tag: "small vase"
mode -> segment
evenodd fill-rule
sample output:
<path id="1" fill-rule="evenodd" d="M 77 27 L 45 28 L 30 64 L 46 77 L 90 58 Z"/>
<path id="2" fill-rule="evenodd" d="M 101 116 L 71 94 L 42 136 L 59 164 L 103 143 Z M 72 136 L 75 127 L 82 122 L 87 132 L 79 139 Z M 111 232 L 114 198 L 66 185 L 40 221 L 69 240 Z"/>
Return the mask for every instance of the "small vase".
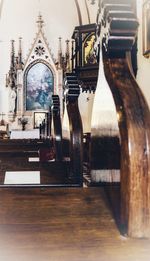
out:
<path id="1" fill-rule="evenodd" d="M 25 124 L 22 124 L 22 131 L 26 130 L 25 129 Z"/>

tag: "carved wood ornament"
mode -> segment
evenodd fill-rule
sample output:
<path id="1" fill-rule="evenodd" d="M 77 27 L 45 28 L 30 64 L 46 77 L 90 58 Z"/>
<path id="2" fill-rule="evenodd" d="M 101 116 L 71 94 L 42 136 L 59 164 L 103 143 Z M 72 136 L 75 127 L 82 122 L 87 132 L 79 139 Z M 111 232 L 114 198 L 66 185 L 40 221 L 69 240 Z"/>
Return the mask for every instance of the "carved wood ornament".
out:
<path id="1" fill-rule="evenodd" d="M 54 130 L 55 138 L 55 143 L 56 159 L 57 161 L 62 160 L 62 128 L 61 124 L 60 109 L 60 100 L 58 95 L 53 95 L 52 97 L 53 101 L 52 110 L 52 114 Z"/>
<path id="2" fill-rule="evenodd" d="M 132 8 L 135 4 L 134 1 L 112 0 L 102 0 L 99 4 L 99 13 L 97 18 L 98 26 L 98 38 L 100 35 L 100 46 L 102 55 L 99 59 L 103 59 L 105 76 L 113 95 L 116 107 L 117 114 L 119 115 L 119 125 L 121 140 L 121 222 L 123 226 L 125 226 L 128 236 L 133 237 L 150 237 L 150 154 L 149 150 L 150 144 L 150 113 L 146 102 L 140 89 L 137 84 L 133 73 L 130 55 L 137 35 L 138 24 L 135 13 Z"/>
<path id="3" fill-rule="evenodd" d="M 66 76 L 65 80 L 66 94 L 66 100 L 68 116 L 69 121 L 70 133 L 70 150 L 71 170 L 71 177 L 73 181 L 81 185 L 82 187 L 82 182 L 83 176 L 82 178 L 83 172 L 83 135 L 82 122 L 79 110 L 78 103 L 78 99 L 80 92 L 80 88 L 78 84 L 76 75 L 72 73 L 67 73 Z"/>

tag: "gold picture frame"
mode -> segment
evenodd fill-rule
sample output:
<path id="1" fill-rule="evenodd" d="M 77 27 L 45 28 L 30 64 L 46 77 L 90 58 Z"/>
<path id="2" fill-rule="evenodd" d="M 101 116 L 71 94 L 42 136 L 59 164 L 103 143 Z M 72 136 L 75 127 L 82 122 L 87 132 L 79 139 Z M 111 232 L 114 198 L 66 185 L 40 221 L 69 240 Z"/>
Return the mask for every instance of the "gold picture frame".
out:
<path id="1" fill-rule="evenodd" d="M 149 58 L 150 56 L 150 0 L 145 0 L 143 3 L 143 15 L 142 19 L 143 31 L 143 55 L 147 58 Z"/>

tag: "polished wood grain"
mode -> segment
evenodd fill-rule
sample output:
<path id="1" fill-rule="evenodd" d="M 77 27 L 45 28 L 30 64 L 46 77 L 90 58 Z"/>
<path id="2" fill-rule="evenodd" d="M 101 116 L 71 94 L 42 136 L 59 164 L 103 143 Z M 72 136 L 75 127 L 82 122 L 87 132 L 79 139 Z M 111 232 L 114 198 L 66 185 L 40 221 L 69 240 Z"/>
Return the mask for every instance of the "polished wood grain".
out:
<path id="1" fill-rule="evenodd" d="M 103 189 L 95 188 L 81 189 L 83 188 L 73 189 L 64 189 L 59 189 L 0 189 L 0 260 L 5 261 L 71 261 L 109 261 L 150 261 L 150 255 L 149 248 L 150 240 L 131 239 L 121 236 L 117 228 L 108 202 Z"/>
<path id="2" fill-rule="evenodd" d="M 128 226 L 128 234 L 132 236 L 150 236 L 150 199 L 149 192 L 150 188 L 149 179 L 150 171 L 149 167 L 150 161 L 149 155 L 150 133 L 150 116 L 148 107 L 139 88 L 138 87 L 129 69 L 128 63 L 126 59 L 121 59 L 118 61 L 111 59 L 108 64 L 105 60 L 105 66 L 107 78 L 113 91 L 117 107 L 118 112 L 121 118 L 119 122 L 121 137 L 121 165 L 122 211 L 122 222 Z M 118 102 L 118 96 L 120 97 Z M 122 104 L 119 104 L 121 100 Z"/>
<path id="3" fill-rule="evenodd" d="M 78 105 L 78 99 L 80 92 L 79 83 L 78 85 L 77 79 L 75 74 L 73 74 L 67 73 L 66 76 L 65 80 L 66 88 L 66 104 L 69 122 L 70 142 L 70 159 L 71 163 L 70 176 L 75 182 L 80 184 L 81 186 L 83 182 L 83 133 L 82 122 L 80 113 Z"/>
<path id="4" fill-rule="evenodd" d="M 73 103 L 68 103 L 67 106 L 68 113 L 70 125 L 71 127 L 70 131 L 71 143 L 70 157 L 71 161 L 71 169 L 73 172 L 73 179 L 80 183 L 82 186 L 83 167 L 83 133 L 81 128 L 80 128 L 82 125 L 77 102 Z"/>
<path id="5" fill-rule="evenodd" d="M 58 95 L 52 95 L 53 104 L 52 109 L 52 116 L 54 131 L 54 138 L 55 154 L 56 154 L 55 156 L 57 161 L 63 160 L 61 159 L 63 158 L 62 151 L 62 128 L 60 114 L 60 100 Z"/>
<path id="6" fill-rule="evenodd" d="M 123 8 L 119 6 L 120 16 L 116 8 L 116 4 L 122 3 L 130 6 L 130 1 L 112 1 L 109 10 L 107 10 L 107 4 L 110 2 L 106 0 L 103 2 L 105 26 L 104 27 L 106 39 L 102 39 L 102 57 L 104 65 L 105 75 L 113 95 L 117 110 L 121 139 L 121 219 L 122 223 L 126 228 L 128 235 L 132 237 L 150 237 L 150 155 L 149 151 L 150 141 L 150 114 L 148 106 L 143 95 L 134 78 L 130 56 L 132 48 L 136 39 L 138 23 L 135 14 L 132 10 L 132 4 L 131 7 L 132 17 L 129 18 L 128 13 L 124 12 Z M 112 14 L 110 9 L 113 9 Z"/>

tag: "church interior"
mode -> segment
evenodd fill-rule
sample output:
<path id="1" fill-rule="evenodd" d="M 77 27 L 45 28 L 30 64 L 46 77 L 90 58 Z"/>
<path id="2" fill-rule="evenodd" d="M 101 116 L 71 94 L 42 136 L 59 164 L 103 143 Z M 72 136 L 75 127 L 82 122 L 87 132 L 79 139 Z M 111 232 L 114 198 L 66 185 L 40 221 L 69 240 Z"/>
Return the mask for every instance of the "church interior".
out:
<path id="1" fill-rule="evenodd" d="M 108 261 L 150 261 L 150 100 L 149 76 L 150 58 L 150 0 L 31 0 L 0 0 L 0 55 L 1 59 L 0 74 L 0 261 Z"/>

